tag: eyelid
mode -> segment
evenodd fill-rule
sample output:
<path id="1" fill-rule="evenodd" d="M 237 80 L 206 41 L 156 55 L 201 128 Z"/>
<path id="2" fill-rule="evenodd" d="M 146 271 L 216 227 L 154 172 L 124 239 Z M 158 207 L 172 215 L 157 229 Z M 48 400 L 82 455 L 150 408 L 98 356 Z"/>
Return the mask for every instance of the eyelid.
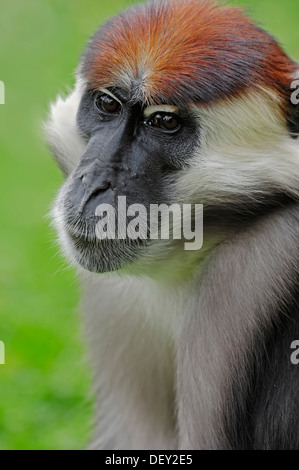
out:
<path id="1" fill-rule="evenodd" d="M 178 114 L 179 112 L 179 108 L 175 106 L 167 105 L 159 105 L 155 106 L 150 106 L 144 109 L 143 113 L 146 118 L 151 116 L 155 114 L 160 112 L 161 113 Z"/>
<path id="2" fill-rule="evenodd" d="M 107 94 L 108 95 L 116 101 L 122 106 L 123 104 L 119 99 L 108 90 L 104 88 L 100 89 L 100 92 L 104 94 Z"/>

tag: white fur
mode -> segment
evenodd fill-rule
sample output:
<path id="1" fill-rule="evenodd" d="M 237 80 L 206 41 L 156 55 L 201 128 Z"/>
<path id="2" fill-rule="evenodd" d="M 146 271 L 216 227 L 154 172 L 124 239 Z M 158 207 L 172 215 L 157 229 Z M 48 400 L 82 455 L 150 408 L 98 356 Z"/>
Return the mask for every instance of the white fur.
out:
<path id="1" fill-rule="evenodd" d="M 91 448 L 120 449 L 175 449 L 178 445 L 176 432 L 175 403 L 174 338 L 177 322 L 177 314 L 182 310 L 185 298 L 172 286 L 165 287 L 149 280 L 144 280 L 129 276 L 106 275 L 100 276 L 83 274 L 81 278 L 84 289 L 83 307 L 86 335 L 89 341 L 92 363 L 95 373 L 96 414 L 95 419 L 95 434 Z"/>
<path id="2" fill-rule="evenodd" d="M 45 135 L 49 145 L 59 165 L 65 174 L 69 174 L 77 165 L 87 145 L 79 133 L 76 121 L 77 113 L 80 102 L 85 85 L 83 80 L 78 79 L 75 89 L 70 95 L 65 98 L 59 96 L 56 101 L 51 106 L 49 118 L 44 127 Z"/>
<path id="3" fill-rule="evenodd" d="M 299 152 L 298 140 L 291 139 L 287 129 L 286 120 L 282 113 L 278 97 L 272 92 L 262 89 L 252 91 L 240 97 L 225 100 L 208 107 L 192 107 L 193 111 L 197 117 L 202 129 L 198 150 L 194 156 L 191 164 L 181 176 L 178 182 L 178 193 L 184 195 L 185 200 L 194 201 L 195 197 L 201 204 L 229 204 L 230 200 L 234 201 L 236 195 L 248 195 L 255 198 L 266 192 L 269 184 L 278 190 L 286 190 L 298 196 Z"/>

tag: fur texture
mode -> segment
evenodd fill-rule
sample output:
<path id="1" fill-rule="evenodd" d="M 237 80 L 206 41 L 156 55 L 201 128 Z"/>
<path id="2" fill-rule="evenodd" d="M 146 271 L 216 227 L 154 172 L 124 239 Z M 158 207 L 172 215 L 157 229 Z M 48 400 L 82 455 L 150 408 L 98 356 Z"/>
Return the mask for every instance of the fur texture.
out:
<path id="1" fill-rule="evenodd" d="M 298 235 L 299 231 L 299 146 L 296 132 L 297 112 L 291 107 L 288 95 L 296 67 L 272 38 L 253 24 L 239 9 L 221 6 L 209 1 L 183 0 L 154 1 L 132 8 L 109 22 L 93 36 L 80 64 L 75 91 L 54 105 L 46 127 L 48 140 L 58 163 L 68 177 L 54 204 L 53 216 L 63 250 L 70 262 L 77 265 L 83 289 L 82 309 L 94 372 L 94 388 L 96 400 L 95 435 L 91 448 L 122 449 L 299 449 L 298 407 L 299 369 L 290 362 L 292 341 L 299 339 Z M 105 87 L 110 94 L 119 87 L 129 94 L 132 103 L 141 102 L 143 106 L 185 107 L 197 123 L 196 146 L 179 170 L 165 179 L 172 202 L 204 204 L 204 246 L 199 252 L 185 252 L 179 244 L 159 240 L 147 248 L 137 261 L 119 271 L 101 275 L 88 272 L 78 263 L 77 250 L 66 229 L 67 210 L 64 202 L 69 190 L 68 184 L 89 142 L 79 129 L 76 117 L 83 96 Z"/>
<path id="2" fill-rule="evenodd" d="M 134 97 L 136 100 L 177 104 L 188 100 L 202 104 L 242 92 L 245 87 L 269 85 L 282 95 L 288 99 L 291 78 L 295 70 L 294 64 L 284 53 L 273 38 L 259 28 L 249 19 L 244 16 L 241 9 L 217 4 L 213 1 L 183 0 L 150 1 L 128 10 L 114 18 L 95 34 L 83 58 L 82 70 L 88 79 L 88 86 L 92 89 L 109 86 L 113 83 L 125 89 L 131 90 L 133 82 Z"/>

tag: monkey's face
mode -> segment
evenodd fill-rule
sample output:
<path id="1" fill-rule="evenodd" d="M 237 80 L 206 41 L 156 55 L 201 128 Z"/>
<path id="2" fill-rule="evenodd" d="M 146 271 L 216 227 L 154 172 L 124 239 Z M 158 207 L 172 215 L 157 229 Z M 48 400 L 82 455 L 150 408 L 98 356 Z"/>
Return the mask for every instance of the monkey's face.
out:
<path id="1" fill-rule="evenodd" d="M 152 205 L 204 204 L 205 226 L 219 231 L 217 222 L 233 230 L 242 218 L 251 216 L 273 204 L 279 194 L 290 193 L 297 187 L 293 143 L 287 129 L 298 132 L 298 111 L 292 108 L 289 92 L 296 66 L 284 53 L 274 39 L 258 28 L 237 9 L 217 6 L 214 2 L 193 0 L 157 0 L 133 7 L 110 21 L 95 34 L 88 45 L 78 69 L 76 90 L 65 100 L 59 99 L 53 108 L 47 134 L 54 153 L 67 178 L 56 202 L 54 215 L 64 249 L 71 259 L 90 271 L 103 272 L 119 269 L 152 254 L 152 246 L 161 242 L 149 236 L 149 216 Z M 127 229 L 141 206 L 139 223 L 144 222 L 138 236 L 130 236 Z M 106 237 L 101 230 L 103 217 L 106 222 Z"/>
<path id="2" fill-rule="evenodd" d="M 198 141 L 198 131 L 194 116 L 186 109 L 168 105 L 156 106 L 145 106 L 141 103 L 132 101 L 132 95 L 114 87 L 91 93 L 88 89 L 83 93 L 77 115 L 77 125 L 86 147 L 77 167 L 72 171 L 60 193 L 57 210 L 63 225 L 64 234 L 72 248 L 73 257 L 85 268 L 91 271 L 102 272 L 118 269 L 142 256 L 150 241 L 150 223 L 149 218 L 151 205 L 170 204 L 176 201 L 172 186 L 176 179 L 176 174 L 188 161 Z M 145 232 L 141 238 L 138 234 L 132 237 L 127 229 L 133 216 L 132 209 L 141 217 L 146 213 L 148 216 L 144 222 Z M 104 236 L 100 236 L 98 228 L 102 219 L 100 215 L 105 217 L 105 229 Z M 142 214 L 138 213 L 137 205 L 145 209 Z M 107 238 L 108 225 L 113 232 Z"/>

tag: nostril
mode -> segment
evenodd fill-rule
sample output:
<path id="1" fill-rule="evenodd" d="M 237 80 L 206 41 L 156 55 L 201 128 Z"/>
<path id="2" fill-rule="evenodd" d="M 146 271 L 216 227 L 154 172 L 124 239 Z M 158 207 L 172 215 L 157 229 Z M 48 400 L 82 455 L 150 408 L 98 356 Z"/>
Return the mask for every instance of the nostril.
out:
<path id="1" fill-rule="evenodd" d="M 94 191 L 93 189 L 91 196 L 95 192 L 99 191 L 103 191 L 110 188 L 111 186 L 111 182 L 104 179 L 101 183 L 97 185 L 96 182 L 96 178 L 88 173 L 80 176 L 80 178 L 86 190 L 93 188 L 91 187 L 95 187 Z"/>
<path id="2" fill-rule="evenodd" d="M 91 191 L 86 191 L 85 197 L 83 199 L 80 205 L 79 209 L 79 213 L 82 213 L 86 205 L 91 199 L 95 197 L 99 194 L 107 190 L 112 187 L 112 186 L 111 182 L 103 182 L 103 183 L 97 186 Z M 82 177 L 82 181 L 83 183 L 84 176 Z M 86 189 L 88 189 L 87 186 Z"/>
<path id="3" fill-rule="evenodd" d="M 110 182 L 105 182 L 100 185 L 91 193 L 90 197 L 93 197 L 102 192 L 107 190 L 112 187 L 112 186 Z"/>
<path id="4" fill-rule="evenodd" d="M 87 181 L 91 178 L 88 178 L 88 174 L 85 174 L 80 177 L 80 178 L 82 182 L 86 189 L 87 187 L 88 189 L 89 183 L 89 181 Z"/>

